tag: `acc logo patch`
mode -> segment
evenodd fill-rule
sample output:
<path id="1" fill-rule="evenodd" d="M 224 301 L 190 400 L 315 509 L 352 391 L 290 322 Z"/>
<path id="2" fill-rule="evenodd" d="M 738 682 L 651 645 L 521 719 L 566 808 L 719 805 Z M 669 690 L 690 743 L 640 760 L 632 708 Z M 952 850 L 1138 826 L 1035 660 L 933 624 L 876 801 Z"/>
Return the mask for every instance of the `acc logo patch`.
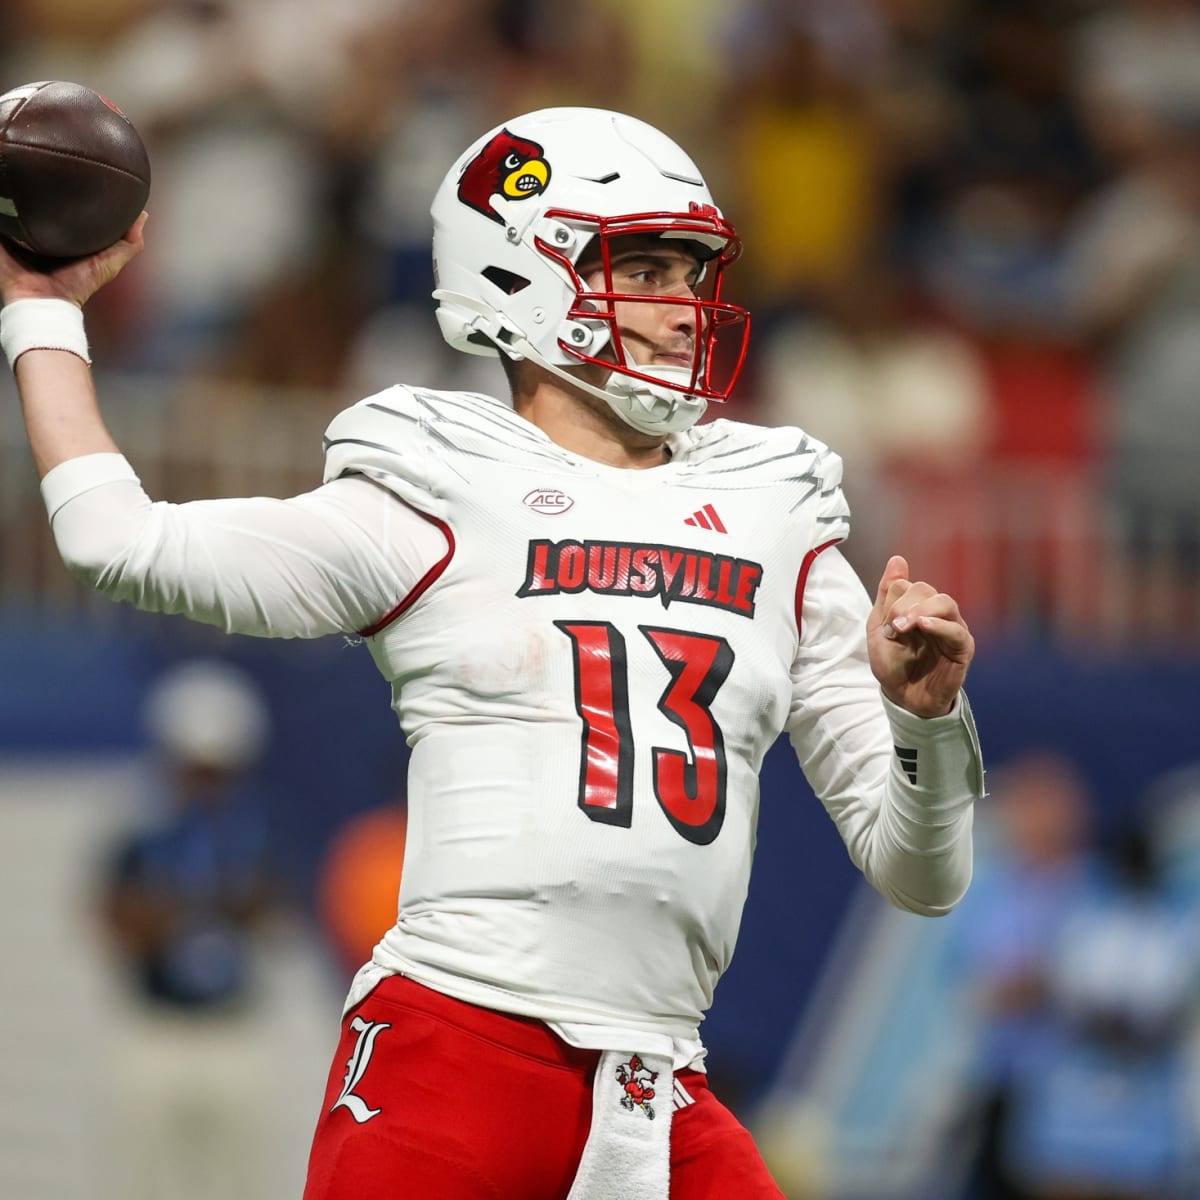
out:
<path id="1" fill-rule="evenodd" d="M 548 515 L 556 515 L 568 511 L 574 504 L 573 499 L 560 490 L 548 488 L 531 490 L 523 499 L 523 503 L 534 511 Z"/>
<path id="2" fill-rule="evenodd" d="M 550 180 L 551 170 L 541 145 L 501 129 L 466 167 L 459 181 L 457 195 L 462 202 L 495 222 L 503 224 L 503 219 L 490 205 L 491 198 L 498 195 L 510 200 L 528 199 L 544 192 Z"/>

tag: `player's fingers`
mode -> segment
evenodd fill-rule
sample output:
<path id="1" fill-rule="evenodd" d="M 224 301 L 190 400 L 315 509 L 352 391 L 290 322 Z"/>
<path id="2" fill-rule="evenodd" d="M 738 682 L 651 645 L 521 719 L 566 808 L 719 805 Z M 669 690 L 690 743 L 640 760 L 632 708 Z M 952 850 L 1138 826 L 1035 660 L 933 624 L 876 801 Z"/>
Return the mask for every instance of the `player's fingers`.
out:
<path id="1" fill-rule="evenodd" d="M 951 620 L 961 620 L 961 614 L 954 598 L 948 594 L 935 592 L 931 585 L 921 582 L 911 585 L 901 598 L 888 613 L 889 620 L 900 632 L 912 627 L 921 616 L 931 616 Z"/>
<path id="2" fill-rule="evenodd" d="M 129 244 L 136 245 L 140 250 L 144 244 L 144 229 L 149 215 L 148 211 L 143 210 L 133 225 L 123 236 L 121 241 Z"/>
<path id="3" fill-rule="evenodd" d="M 74 293 L 68 297 L 82 306 L 98 290 L 114 279 L 144 248 L 143 230 L 148 215 L 144 212 L 122 238 L 90 259 L 81 278 L 75 281 Z"/>
<path id="4" fill-rule="evenodd" d="M 116 263 L 122 266 L 138 254 L 144 249 L 144 228 L 148 214 L 144 211 L 132 227 L 115 243 L 99 254 L 100 261 L 108 263 Z"/>
<path id="5" fill-rule="evenodd" d="M 914 628 L 934 642 L 943 656 L 957 662 L 966 663 L 970 661 L 974 652 L 974 639 L 968 628 L 961 620 L 951 619 L 929 615 L 922 615 L 915 619 Z"/>
<path id="6" fill-rule="evenodd" d="M 919 616 L 931 615 L 950 620 L 961 619 L 956 603 L 953 598 L 943 593 L 938 593 L 927 583 L 921 581 L 907 585 L 905 592 L 884 610 L 884 633 L 890 638 L 901 637 L 913 629 Z"/>
<path id="7" fill-rule="evenodd" d="M 895 555 L 889 558 L 879 582 L 871 619 L 876 623 L 880 622 L 890 603 L 894 603 L 897 596 L 903 593 L 903 587 L 897 588 L 895 595 L 890 594 L 897 584 L 906 584 L 908 580 L 908 564 L 903 556 Z"/>

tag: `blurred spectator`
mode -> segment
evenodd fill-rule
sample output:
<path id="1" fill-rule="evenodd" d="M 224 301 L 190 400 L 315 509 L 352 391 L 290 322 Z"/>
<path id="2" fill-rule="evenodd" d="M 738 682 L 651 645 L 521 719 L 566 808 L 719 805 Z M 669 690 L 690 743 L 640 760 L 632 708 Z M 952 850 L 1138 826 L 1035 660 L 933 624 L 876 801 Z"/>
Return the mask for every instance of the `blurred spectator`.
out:
<path id="1" fill-rule="evenodd" d="M 488 0 L 481 17 L 495 34 L 493 104 L 491 122 L 534 108 L 553 105 L 606 107 L 614 93 L 629 94 L 631 59 L 624 24 L 608 4 L 563 4 L 555 0 Z"/>
<path id="2" fill-rule="evenodd" d="M 886 52 L 887 30 L 875 8 L 861 0 L 831 0 L 797 5 L 768 0 L 750 0 L 733 23 L 731 68 L 724 98 L 721 145 L 730 162 L 730 182 L 735 192 L 727 207 L 739 226 L 756 230 L 740 267 L 739 288 L 753 295 L 756 313 L 770 319 L 770 312 L 805 303 L 844 283 L 861 265 L 878 232 L 880 152 L 866 89 Z"/>
<path id="3" fill-rule="evenodd" d="M 1184 904 L 1190 904 L 1200 912 L 1200 759 L 1158 776 L 1146 791 L 1142 801 L 1145 811 L 1153 813 L 1153 852 L 1163 878 L 1164 888 Z"/>
<path id="4" fill-rule="evenodd" d="M 1054 1022 L 1039 1069 L 1024 1076 L 1014 1113 L 1010 1152 L 1014 1168 L 1038 1200 L 1166 1200 L 1194 1196 L 1200 1183 L 1189 1045 L 1200 986 L 1200 942 L 1193 907 L 1179 904 L 1165 888 L 1148 827 L 1135 819 L 1113 839 L 1105 865 L 1089 892 L 1068 908 L 1046 974 Z"/>
<path id="5" fill-rule="evenodd" d="M 1143 138 L 1138 160 L 1099 193 L 1081 216 L 1074 229 L 1075 308 L 1092 338 L 1110 406 L 1110 426 L 1106 457 L 1106 483 L 1118 537 L 1134 570 L 1144 630 L 1169 636 L 1178 630 L 1200 630 L 1200 493 L 1195 484 L 1195 464 L 1200 453 L 1200 406 L 1197 402 L 1197 381 L 1200 377 L 1200 101 L 1193 110 L 1139 114 Z"/>
<path id="6" fill-rule="evenodd" d="M 923 317 L 899 278 L 882 268 L 850 282 L 819 312 L 772 329 L 763 351 L 761 412 L 767 424 L 797 424 L 832 445 L 859 471 L 875 472 L 882 465 L 906 466 L 916 471 L 969 471 L 985 441 L 989 425 L 988 400 L 981 363 L 972 344 L 953 329 Z"/>
<path id="7" fill-rule="evenodd" d="M 962 487 L 976 469 L 990 430 L 991 415 L 984 366 L 972 342 L 944 323 L 928 319 L 901 278 L 881 264 L 875 271 L 848 279 L 817 311 L 776 322 L 763 337 L 759 350 L 759 401 L 755 415 L 769 425 L 795 425 L 832 446 L 847 463 L 847 495 L 852 506 L 891 509 L 878 502 L 901 474 L 910 485 L 919 480 L 936 481 L 953 490 Z M 901 532 L 878 517 L 848 551 L 857 567 L 869 573 Z"/>
<path id="8" fill-rule="evenodd" d="M 972 1078 L 979 1147 L 969 1195 L 974 1200 L 1166 1200 L 1194 1195 L 1199 1182 L 1196 1132 L 1191 1115 L 1195 1082 L 1190 1050 L 1200 989 L 1200 936 L 1196 931 L 1196 895 L 1163 873 L 1163 815 L 1169 815 L 1176 838 L 1182 810 L 1140 806 L 1103 841 L 1091 833 L 1090 797 L 1074 765 L 1055 752 L 1028 752 L 992 775 L 998 845 L 981 857 L 980 872 L 955 920 L 954 944 L 978 1021 Z"/>
<path id="9" fill-rule="evenodd" d="M 959 119 L 938 163 L 932 164 L 926 210 L 915 219 L 920 274 L 940 310 L 979 340 L 996 419 L 989 445 L 990 456 L 1023 461 L 1053 459 L 1063 467 L 1087 458 L 1093 449 L 1094 393 L 1068 298 L 1064 236 L 1074 213 L 1099 176 L 1096 158 L 1069 84 L 1070 23 L 1066 4 L 1041 0 L 976 0 L 960 7 L 949 27 L 946 74 L 956 92 Z"/>
<path id="10" fill-rule="evenodd" d="M 1101 152 L 1118 165 L 1134 165 L 1147 145 L 1154 142 L 1162 114 L 1196 112 L 1200 107 L 1200 12 L 1193 0 L 1122 0 L 1116 3 L 1096 4 L 1090 17 L 1080 23 L 1074 41 L 1071 78 L 1088 124 L 1088 132 Z"/>
<path id="11" fill-rule="evenodd" d="M 723 151 L 723 137 L 713 135 L 724 127 L 725 116 L 720 87 L 728 48 L 724 34 L 732 12 L 742 7 L 740 0 L 656 0 L 651 5 L 641 0 L 603 0 L 587 7 L 604 8 L 610 13 L 628 59 L 625 110 L 663 129 L 683 145 L 695 145 L 707 149 L 700 165 L 713 193 L 725 196 L 730 188 L 728 155 Z"/>
<path id="12" fill-rule="evenodd" d="M 1012 1156 L 1012 1134 L 1028 1079 L 1039 1075 L 1053 1027 L 1049 973 L 1068 912 L 1085 893 L 1094 867 L 1090 852 L 1089 797 L 1075 765 L 1054 750 L 1031 750 L 990 775 L 997 841 L 992 858 L 984 861 L 955 919 L 956 956 L 974 1007 L 978 1033 L 970 1083 L 976 1098 L 974 1135 L 980 1140 L 971 1196 L 976 1200 L 1025 1200 L 1032 1195 L 1016 1171 Z"/>
<path id="13" fill-rule="evenodd" d="M 162 795 L 155 817 L 113 851 L 103 905 L 130 997 L 128 1042 L 116 1056 L 112 1085 L 113 1149 L 122 1200 L 259 1200 L 267 1191 L 262 1156 L 271 1114 L 262 1099 L 269 1066 L 255 976 L 256 938 L 281 902 L 270 864 L 266 824 L 249 785 L 270 731 L 267 711 L 254 685 L 236 669 L 216 662 L 194 661 L 170 669 L 146 699 L 146 722 L 162 765 Z"/>

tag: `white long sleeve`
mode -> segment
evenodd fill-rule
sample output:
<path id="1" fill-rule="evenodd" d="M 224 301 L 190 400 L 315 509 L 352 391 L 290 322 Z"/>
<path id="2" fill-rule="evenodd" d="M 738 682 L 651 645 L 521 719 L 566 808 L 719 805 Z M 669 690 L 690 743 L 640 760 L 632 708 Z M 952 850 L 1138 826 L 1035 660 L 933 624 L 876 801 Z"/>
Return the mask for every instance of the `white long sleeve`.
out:
<path id="1" fill-rule="evenodd" d="M 931 916 L 947 913 L 964 894 L 972 876 L 972 802 L 982 794 L 984 769 L 966 695 L 961 695 L 952 713 L 940 718 L 922 719 L 894 706 L 883 697 L 869 666 L 863 632 L 871 602 L 859 579 L 836 548 L 818 554 L 809 573 L 802 605 L 801 646 L 793 671 L 793 700 L 787 728 L 805 775 L 836 824 L 853 860 L 873 886 L 898 907 Z"/>
<path id="2" fill-rule="evenodd" d="M 95 454 L 69 460 L 48 473 L 41 486 L 58 548 L 67 568 L 97 590 L 146 610 L 178 614 L 234 632 L 269 637 L 311 637 L 366 629 L 388 614 L 447 551 L 443 533 L 384 489 L 361 476 L 337 479 L 305 494 L 284 500 L 261 497 L 171 504 L 151 501 L 126 460 L 118 454 Z"/>

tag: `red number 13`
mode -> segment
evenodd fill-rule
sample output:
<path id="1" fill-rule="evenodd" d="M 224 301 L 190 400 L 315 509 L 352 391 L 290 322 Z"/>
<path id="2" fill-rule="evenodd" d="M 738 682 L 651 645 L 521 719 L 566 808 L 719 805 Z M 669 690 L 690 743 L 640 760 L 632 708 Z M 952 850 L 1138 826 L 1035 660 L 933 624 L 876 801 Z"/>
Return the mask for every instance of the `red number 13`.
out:
<path id="1" fill-rule="evenodd" d="M 723 737 L 710 708 L 734 661 L 733 650 L 723 638 L 669 629 L 639 626 L 671 677 L 657 705 L 662 713 L 686 733 L 689 753 L 653 746 L 653 781 L 656 798 L 672 826 L 686 839 L 698 845 L 709 845 L 721 831 L 726 807 L 727 769 Z M 634 746 L 629 710 L 627 649 L 621 633 L 608 622 L 555 622 L 572 641 L 574 653 L 576 707 L 583 725 L 578 804 L 591 820 L 627 827 L 632 824 Z"/>

